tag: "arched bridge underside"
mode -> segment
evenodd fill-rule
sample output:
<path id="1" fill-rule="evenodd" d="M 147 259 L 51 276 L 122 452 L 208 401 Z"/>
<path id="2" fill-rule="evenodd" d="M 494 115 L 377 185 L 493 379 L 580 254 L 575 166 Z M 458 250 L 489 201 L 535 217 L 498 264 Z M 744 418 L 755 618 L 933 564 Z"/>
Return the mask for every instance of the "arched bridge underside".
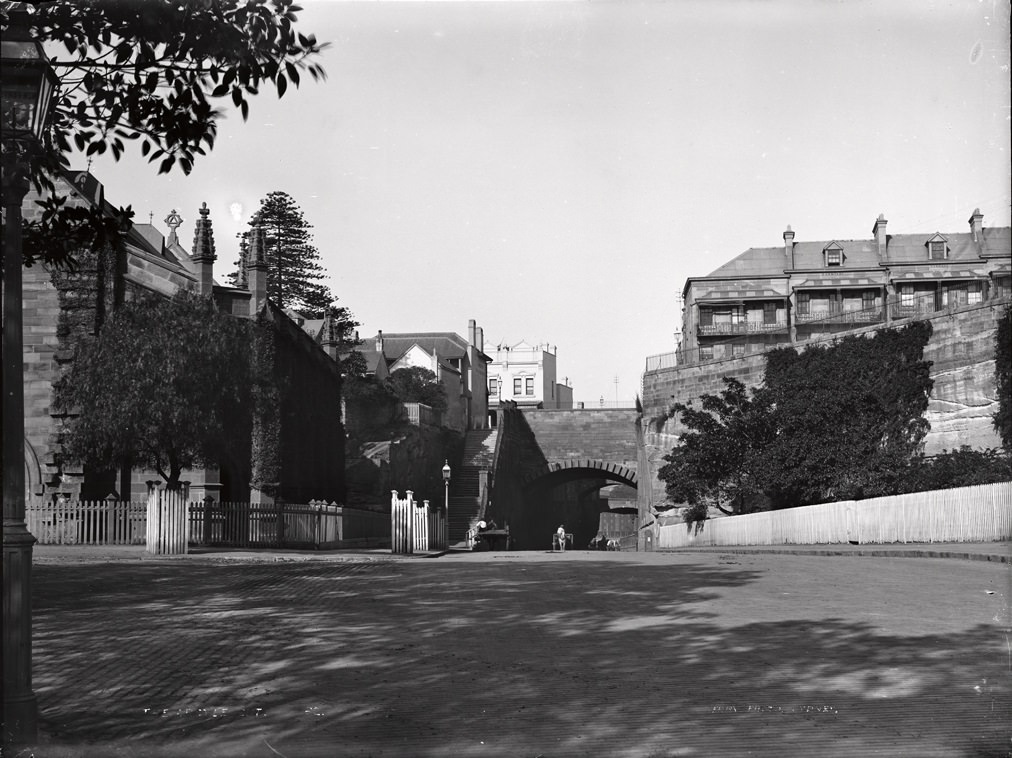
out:
<path id="1" fill-rule="evenodd" d="M 567 459 L 559 461 L 550 461 L 542 471 L 528 474 L 522 482 L 523 489 L 528 489 L 543 486 L 551 486 L 578 479 L 598 477 L 637 488 L 637 473 L 634 467 L 624 464 L 591 459 Z"/>

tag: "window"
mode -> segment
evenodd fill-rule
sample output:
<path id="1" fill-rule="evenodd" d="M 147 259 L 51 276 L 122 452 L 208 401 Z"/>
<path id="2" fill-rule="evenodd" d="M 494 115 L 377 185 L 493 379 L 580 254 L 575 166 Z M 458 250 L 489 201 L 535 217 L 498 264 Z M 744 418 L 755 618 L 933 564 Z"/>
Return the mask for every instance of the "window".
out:
<path id="1" fill-rule="evenodd" d="M 968 304 L 972 305 L 981 303 L 983 298 L 982 287 L 982 282 L 971 282 L 969 285 L 968 300 Z"/>
<path id="2" fill-rule="evenodd" d="M 488 384 L 489 382 L 489 393 L 493 395 L 498 393 L 498 377 L 489 377 Z"/>
<path id="3" fill-rule="evenodd" d="M 900 304 L 904 307 L 913 307 L 915 303 L 914 291 L 912 285 L 902 285 L 900 292 Z"/>
<path id="4" fill-rule="evenodd" d="M 808 315 L 810 311 L 810 294 L 802 292 L 803 293 L 797 293 L 796 297 L 797 305 L 797 310 L 799 315 Z"/>
<path id="5" fill-rule="evenodd" d="M 731 344 L 731 353 L 732 357 L 740 357 L 745 355 L 745 344 L 740 342 L 736 342 Z"/>
<path id="6" fill-rule="evenodd" d="M 714 353 L 713 346 L 701 346 L 699 349 L 699 353 L 700 361 L 708 361 L 713 360 Z"/>
<path id="7" fill-rule="evenodd" d="M 834 292 L 829 294 L 828 299 L 828 309 L 830 314 L 837 314 L 842 312 L 842 300 L 840 292 Z"/>
<path id="8" fill-rule="evenodd" d="M 525 390 L 527 396 L 534 396 L 534 377 L 525 377 Z"/>
<path id="9" fill-rule="evenodd" d="M 522 379 L 518 377 L 513 379 L 513 392 L 514 396 L 519 396 L 522 392 Z"/>
<path id="10" fill-rule="evenodd" d="M 864 290 L 862 293 L 862 311 L 869 312 L 875 309 L 876 299 L 876 290 Z"/>
<path id="11" fill-rule="evenodd" d="M 824 251 L 826 266 L 842 266 L 843 262 L 843 249 L 837 246 L 827 247 Z"/>
<path id="12" fill-rule="evenodd" d="M 713 310 L 709 308 L 700 308 L 699 315 L 699 322 L 701 326 L 711 326 L 713 323 Z"/>
<path id="13" fill-rule="evenodd" d="M 763 304 L 763 324 L 773 324 L 777 323 L 777 302 L 767 302 Z"/>
<path id="14" fill-rule="evenodd" d="M 736 306 L 731 308 L 730 313 L 730 322 L 733 324 L 737 324 L 744 323 L 746 319 L 745 312 L 742 307 Z"/>
<path id="15" fill-rule="evenodd" d="M 946 256 L 945 242 L 940 240 L 938 241 L 933 241 L 929 242 L 929 260 L 944 260 Z"/>

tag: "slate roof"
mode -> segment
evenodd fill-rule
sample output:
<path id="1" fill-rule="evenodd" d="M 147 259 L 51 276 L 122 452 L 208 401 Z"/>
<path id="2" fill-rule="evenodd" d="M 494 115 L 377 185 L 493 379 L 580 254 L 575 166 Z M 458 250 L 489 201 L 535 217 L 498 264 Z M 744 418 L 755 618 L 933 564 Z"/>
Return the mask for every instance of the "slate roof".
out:
<path id="1" fill-rule="evenodd" d="M 887 235 L 887 258 L 883 261 L 879 261 L 877 242 L 873 239 L 847 240 L 799 241 L 794 244 L 794 270 L 827 270 L 822 252 L 833 243 L 837 244 L 844 251 L 844 266 L 830 269 L 837 274 L 847 270 L 878 269 L 883 265 L 910 264 L 928 264 L 925 243 L 937 234 L 945 238 L 949 252 L 945 263 L 951 266 L 955 262 L 979 262 L 982 257 L 1004 257 L 1009 255 L 1012 230 L 1008 227 L 984 228 L 982 251 L 979 252 L 970 232 L 949 233 L 929 232 L 914 234 Z M 704 277 L 693 277 L 690 281 L 744 277 L 782 277 L 791 267 L 783 247 L 750 248 Z"/>
<path id="2" fill-rule="evenodd" d="M 737 277 L 750 276 L 754 277 L 773 276 L 783 276 L 788 264 L 783 246 L 774 248 L 750 248 L 722 266 L 712 272 L 704 278 Z"/>

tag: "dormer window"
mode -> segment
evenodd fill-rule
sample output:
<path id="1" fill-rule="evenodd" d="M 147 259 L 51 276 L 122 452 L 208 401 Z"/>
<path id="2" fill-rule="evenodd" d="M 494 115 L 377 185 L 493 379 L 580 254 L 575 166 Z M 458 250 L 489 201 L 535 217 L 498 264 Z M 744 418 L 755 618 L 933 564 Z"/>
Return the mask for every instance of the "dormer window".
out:
<path id="1" fill-rule="evenodd" d="M 843 265 L 844 257 L 843 250 L 838 244 L 834 243 L 824 249 L 825 265 L 828 267 L 839 267 Z"/>
<path id="2" fill-rule="evenodd" d="M 943 260 L 947 259 L 948 250 L 947 241 L 942 235 L 936 234 L 926 242 L 928 255 L 928 259 L 933 261 L 938 260 Z"/>

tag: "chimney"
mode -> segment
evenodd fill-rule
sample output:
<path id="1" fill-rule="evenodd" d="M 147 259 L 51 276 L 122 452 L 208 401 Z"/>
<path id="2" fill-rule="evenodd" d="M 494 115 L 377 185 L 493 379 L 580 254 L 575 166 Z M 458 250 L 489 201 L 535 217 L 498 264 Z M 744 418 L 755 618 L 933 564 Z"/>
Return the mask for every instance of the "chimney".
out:
<path id="1" fill-rule="evenodd" d="M 477 348 L 480 352 L 484 352 L 483 328 L 479 327 L 477 329 Z"/>
<path id="2" fill-rule="evenodd" d="M 264 233 L 261 225 L 257 223 L 253 226 L 250 236 L 250 246 L 249 259 L 246 265 L 248 286 L 251 293 L 250 308 L 250 316 L 254 318 L 266 306 L 267 296 L 267 282 L 268 266 L 266 258 Z"/>
<path id="3" fill-rule="evenodd" d="M 887 233 L 886 235 L 887 221 L 882 213 L 880 213 L 873 228 L 873 232 L 877 245 L 877 253 L 880 261 L 885 261 L 887 252 Z"/>
<path id="4" fill-rule="evenodd" d="M 206 202 L 204 202 L 199 211 L 200 218 L 197 219 L 191 258 L 197 265 L 197 292 L 201 295 L 211 295 L 213 290 L 213 264 L 216 258 L 212 227 Z"/>
<path id="5" fill-rule="evenodd" d="M 379 330 L 377 335 L 375 339 L 375 348 L 376 352 L 383 354 L 383 335 L 382 330 Z"/>
<path id="6" fill-rule="evenodd" d="M 783 234 L 785 252 L 785 256 L 788 268 L 794 269 L 794 240 L 795 234 L 789 224 Z"/>
<path id="7" fill-rule="evenodd" d="M 983 246 L 983 215 L 979 208 L 975 208 L 968 222 L 970 226 L 973 240 L 977 245 L 979 249 Z"/>

